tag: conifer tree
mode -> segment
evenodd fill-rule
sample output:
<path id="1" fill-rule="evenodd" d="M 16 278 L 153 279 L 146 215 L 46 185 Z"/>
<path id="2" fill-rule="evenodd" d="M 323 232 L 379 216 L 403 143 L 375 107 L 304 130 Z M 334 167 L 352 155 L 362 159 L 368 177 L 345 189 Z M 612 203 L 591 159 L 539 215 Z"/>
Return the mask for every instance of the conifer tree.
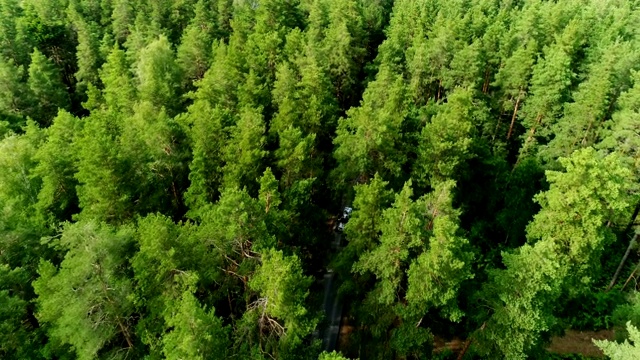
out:
<path id="1" fill-rule="evenodd" d="M 250 288 L 258 293 L 258 298 L 251 304 L 243 319 L 245 321 L 256 321 L 260 332 L 267 338 L 259 342 L 259 346 L 277 355 L 279 348 L 284 349 L 297 346 L 301 343 L 302 339 L 311 333 L 316 323 L 305 307 L 305 300 L 308 295 L 308 288 L 311 284 L 313 278 L 303 275 L 300 259 L 296 256 L 286 256 L 280 251 L 269 249 L 262 254 L 261 258 L 262 264 L 252 277 L 249 283 Z"/>
<path id="2" fill-rule="evenodd" d="M 180 75 L 171 46 L 166 37 L 161 36 L 141 50 L 137 64 L 137 70 L 136 74 L 139 82 L 138 88 L 140 100 L 149 102 L 158 108 L 165 107 L 169 115 L 173 115 L 178 111 L 181 104 L 180 99 Z"/>
<path id="3" fill-rule="evenodd" d="M 133 24 L 135 20 L 134 9 L 133 7 L 135 2 L 124 0 L 112 0 L 111 25 L 114 37 L 118 43 L 123 44 L 129 35 Z"/>
<path id="4" fill-rule="evenodd" d="M 195 10 L 195 15 L 183 33 L 180 43 L 177 49 L 177 63 L 180 67 L 184 78 L 188 84 L 201 79 L 208 68 L 210 63 L 211 49 L 213 38 L 217 32 L 214 24 L 213 15 L 210 8 L 211 6 L 208 1 L 200 0 L 196 3 Z"/>
<path id="5" fill-rule="evenodd" d="M 413 194 L 410 180 L 404 186 L 400 194 L 396 195 L 395 201 L 392 207 L 384 211 L 382 224 L 380 226 L 381 230 L 380 245 L 363 255 L 354 268 L 361 272 L 370 271 L 374 273 L 378 279 L 377 287 L 379 288 L 378 301 L 383 304 L 390 305 L 399 299 L 398 289 L 404 276 L 404 272 L 411 249 L 421 245 L 420 232 L 420 221 L 412 198 Z"/>
<path id="6" fill-rule="evenodd" d="M 133 105 L 137 99 L 137 95 L 128 63 L 123 50 L 119 49 L 118 45 L 114 45 L 112 49 L 100 71 L 100 79 L 104 86 L 102 96 L 107 110 L 113 114 L 131 115 L 133 111 Z"/>
<path id="7" fill-rule="evenodd" d="M 240 188 L 247 187 L 250 189 L 257 189 L 255 182 L 264 169 L 263 164 L 263 159 L 266 155 L 266 151 L 263 149 L 265 142 L 265 124 L 260 109 L 247 107 L 242 109 L 238 121 L 231 131 L 231 135 L 229 140 L 226 145 L 224 156 L 226 162 L 223 172 L 225 173 L 224 182 L 228 187 L 236 187 Z"/>
<path id="8" fill-rule="evenodd" d="M 127 257 L 131 254 L 133 239 L 133 229 L 125 227 L 117 230 L 105 225 L 100 225 L 90 222 L 81 222 L 74 224 L 67 224 L 56 245 L 67 252 L 59 268 L 46 261 L 41 262 L 38 271 L 40 276 L 34 283 L 34 290 L 38 295 L 38 319 L 51 327 L 48 331 L 49 336 L 61 342 L 72 346 L 78 359 L 94 359 L 100 354 L 116 356 L 123 350 L 128 353 L 135 354 L 136 341 L 133 326 L 133 306 L 129 296 L 132 291 L 132 281 L 127 275 Z M 113 343 L 122 344 L 122 346 L 109 346 Z"/>
<path id="9" fill-rule="evenodd" d="M 34 49 L 28 71 L 29 76 L 27 84 L 30 94 L 32 97 L 30 107 L 28 114 L 36 121 L 44 126 L 48 126 L 57 113 L 59 108 L 67 109 L 69 105 L 69 97 L 66 88 L 61 79 L 60 73 L 53 63 L 48 59 L 38 50 Z"/>
<path id="10" fill-rule="evenodd" d="M 77 193 L 81 210 L 80 217 L 116 223 L 121 223 L 132 216 L 133 205 L 130 200 L 133 194 L 129 178 L 126 173 L 127 168 L 126 164 L 119 156 L 118 137 L 121 131 L 120 119 L 113 115 L 97 112 L 85 120 L 85 124 L 81 133 L 74 141 L 75 150 L 78 157 L 78 170 L 75 176 L 78 181 Z"/>
<path id="11" fill-rule="evenodd" d="M 0 2 L 0 46 L 3 59 L 12 60 L 16 64 L 26 66 L 28 62 L 29 55 L 29 51 L 27 43 L 21 33 L 19 26 L 19 21 L 22 15 L 22 9 L 18 0 L 4 0 Z"/>
<path id="12" fill-rule="evenodd" d="M 573 97 L 573 102 L 566 104 L 563 118 L 555 124 L 552 130 L 554 137 L 549 144 L 540 150 L 540 156 L 550 161 L 560 156 L 567 156 L 576 149 L 593 145 L 597 140 L 605 119 L 609 117 L 618 93 L 617 86 L 625 86 L 621 78 L 629 76 L 627 67 L 623 65 L 625 59 L 635 52 L 628 47 L 618 44 L 613 44 L 602 49 L 602 57 L 597 59 L 592 63 L 588 72 L 587 79 L 580 84 Z M 619 81 L 614 81 L 617 77 Z"/>
<path id="13" fill-rule="evenodd" d="M 89 84 L 97 84 L 98 78 L 98 70 L 102 61 L 99 46 L 100 46 L 101 34 L 97 25 L 84 19 L 81 15 L 76 12 L 72 16 L 78 39 L 78 45 L 76 50 L 77 64 L 78 69 L 75 75 L 77 81 L 85 87 Z"/>
<path id="14" fill-rule="evenodd" d="M 432 117 L 430 122 L 426 124 L 421 133 L 421 142 L 419 146 L 415 177 L 432 182 L 442 181 L 451 178 L 455 178 L 455 172 L 459 166 L 472 156 L 469 152 L 472 139 L 472 119 L 474 107 L 472 94 L 470 90 L 458 88 L 449 94 L 446 104 L 441 105 L 436 115 Z"/>
<path id="15" fill-rule="evenodd" d="M 630 360 L 640 356 L 640 349 L 637 347 L 640 342 L 640 333 L 637 328 L 629 322 L 626 325 L 630 342 L 626 340 L 621 344 L 606 340 L 593 340 L 595 344 L 599 347 L 604 354 L 613 360 Z"/>
<path id="16" fill-rule="evenodd" d="M 25 98 L 27 88 L 22 81 L 23 73 L 22 67 L 16 67 L 13 61 L 5 61 L 0 58 L 0 118 L 8 123 L 12 129 L 17 130 L 24 124 L 23 116 L 28 109 L 29 103 L 27 98 Z"/>
<path id="17" fill-rule="evenodd" d="M 5 359 L 21 359 L 25 358 L 34 359 L 39 359 L 44 358 L 39 354 L 40 346 L 40 342 L 44 340 L 43 333 L 37 329 L 37 322 L 29 320 L 29 300 L 31 289 L 24 288 L 24 284 L 29 283 L 29 273 L 22 267 L 11 268 L 7 265 L 0 262 L 0 301 L 4 306 L 0 309 L 0 355 Z"/>
<path id="18" fill-rule="evenodd" d="M 366 88 L 360 108 L 353 108 L 347 113 L 348 117 L 339 120 L 337 134 L 333 141 L 336 146 L 334 155 L 338 163 L 338 177 L 351 181 L 358 179 L 368 179 L 376 173 L 380 173 L 383 179 L 389 179 L 399 175 L 406 156 L 402 148 L 401 131 L 405 117 L 404 101 L 405 93 L 403 80 L 387 67 L 383 67 L 378 74 L 376 80 Z"/>
<path id="19" fill-rule="evenodd" d="M 198 302 L 195 296 L 190 291 L 185 291 L 168 321 L 168 326 L 174 327 L 172 331 L 164 335 L 163 340 L 164 346 L 163 353 L 167 359 L 176 360 L 188 358 L 196 360 L 213 359 L 226 359 L 229 347 L 229 328 L 223 325 L 222 320 L 215 315 L 213 309 L 205 310 Z"/>
<path id="20" fill-rule="evenodd" d="M 193 215 L 207 204 L 212 203 L 216 200 L 222 181 L 224 161 L 224 147 L 228 137 L 225 130 L 225 124 L 229 117 L 228 113 L 219 107 L 212 108 L 206 100 L 198 100 L 190 107 L 186 118 L 192 123 L 189 134 L 193 158 L 189 166 L 189 174 L 190 186 L 184 195 L 185 201 Z"/>
<path id="21" fill-rule="evenodd" d="M 542 208 L 527 228 L 527 236 L 530 242 L 513 253 L 504 254 L 503 260 L 507 269 L 493 271 L 486 295 L 492 312 L 484 330 L 478 331 L 478 336 L 482 338 L 489 354 L 497 354 L 514 359 L 525 358 L 527 353 L 540 344 L 540 334 L 549 329 L 553 322 L 552 303 L 557 300 L 565 287 L 576 290 L 588 283 L 593 276 L 592 270 L 599 262 L 603 247 L 615 237 L 607 223 L 625 222 L 635 197 L 632 191 L 635 187 L 630 170 L 621 165 L 617 153 L 601 158 L 591 147 L 575 152 L 571 157 L 559 160 L 567 168 L 565 172 L 547 171 L 547 179 L 551 184 L 549 190 L 535 197 Z"/>
<path id="22" fill-rule="evenodd" d="M 47 140 L 39 148 L 35 156 L 38 164 L 34 171 L 42 180 L 42 186 L 38 194 L 38 200 L 37 207 L 39 211 L 49 222 L 53 223 L 70 220 L 72 215 L 78 211 L 78 201 L 76 193 L 77 180 L 74 176 L 77 169 L 77 156 L 73 143 L 75 139 L 82 131 L 82 122 L 65 111 L 61 110 L 49 128 L 45 130 Z"/>

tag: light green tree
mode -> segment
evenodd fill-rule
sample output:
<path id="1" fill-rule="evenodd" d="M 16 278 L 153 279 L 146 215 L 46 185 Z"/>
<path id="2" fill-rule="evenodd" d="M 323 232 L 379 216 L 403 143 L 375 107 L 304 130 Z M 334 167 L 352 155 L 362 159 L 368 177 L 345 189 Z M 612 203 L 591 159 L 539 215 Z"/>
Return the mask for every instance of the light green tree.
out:
<path id="1" fill-rule="evenodd" d="M 134 352 L 136 343 L 132 317 L 134 308 L 130 298 L 132 291 L 132 281 L 127 275 L 127 258 L 131 254 L 134 234 L 133 228 L 125 227 L 117 230 L 111 227 L 90 222 L 81 222 L 66 225 L 60 238 L 54 242 L 56 247 L 67 252 L 59 268 L 47 261 L 41 261 L 38 272 L 40 277 L 32 284 L 38 297 L 36 301 L 38 307 L 37 314 L 38 320 L 49 325 L 47 334 L 58 341 L 71 345 L 79 359 L 96 359 L 99 353 L 108 356 L 124 357 L 122 350 L 126 353 Z M 107 346 L 114 341 L 123 343 L 122 348 Z"/>
<path id="2" fill-rule="evenodd" d="M 638 344 L 640 344 L 640 331 L 628 321 L 626 327 L 629 334 L 629 339 L 624 341 L 624 343 L 618 343 L 606 340 L 593 340 L 594 344 L 603 351 L 606 356 L 613 360 L 630 360 L 638 358 L 640 355 L 640 348 L 638 348 Z"/>
<path id="3" fill-rule="evenodd" d="M 615 238 L 608 223 L 624 223 L 637 196 L 633 195 L 636 185 L 632 179 L 630 170 L 622 165 L 617 154 L 602 157 L 590 147 L 576 152 L 569 158 L 560 158 L 565 172 L 547 171 L 547 180 L 551 184 L 549 190 L 535 197 L 542 208 L 527 228 L 528 243 L 514 252 L 502 254 L 506 270 L 494 270 L 491 275 L 492 280 L 486 287 L 486 301 L 492 310 L 485 329 L 477 332 L 484 350 L 489 354 L 496 354 L 515 359 L 525 358 L 527 353 L 540 344 L 540 334 L 548 329 L 555 321 L 552 314 L 553 304 L 564 291 L 575 292 L 590 282 L 594 268 L 598 263 L 604 247 Z"/>
<path id="4" fill-rule="evenodd" d="M 202 307 L 194 295 L 189 291 L 184 291 L 175 309 L 166 323 L 174 329 L 163 336 L 164 347 L 163 352 L 168 360 L 192 359 L 196 360 L 215 359 L 226 359 L 229 349 L 229 327 L 223 325 L 222 320 L 214 315 L 214 309 L 207 310 Z"/>
<path id="5" fill-rule="evenodd" d="M 262 253 L 261 258 L 262 265 L 258 268 L 249 282 L 250 288 L 258 294 L 258 298 L 252 302 L 244 316 L 244 321 L 255 321 L 260 333 L 266 334 L 261 336 L 266 336 L 265 343 L 260 345 L 266 350 L 278 354 L 278 348 L 285 348 L 294 347 L 300 344 L 302 340 L 312 332 L 317 322 L 311 315 L 304 304 L 309 293 L 308 289 L 314 279 L 303 274 L 300 259 L 296 256 L 286 256 L 280 251 L 269 249 Z"/>
<path id="6" fill-rule="evenodd" d="M 194 81 L 201 79 L 210 65 L 211 47 L 216 28 L 212 13 L 209 8 L 211 5 L 208 1 L 200 0 L 196 3 L 194 16 L 191 20 L 190 23 L 184 31 L 179 45 L 177 49 L 177 56 L 176 63 L 180 66 L 184 81 L 189 85 Z"/>
<path id="7" fill-rule="evenodd" d="M 175 57 L 171 45 L 165 36 L 161 36 L 141 50 L 137 64 L 137 69 L 136 73 L 139 84 L 138 87 L 140 100 L 148 101 L 158 108 L 165 107 L 168 113 L 173 116 L 180 106 L 180 77 L 179 68 L 175 62 Z"/>

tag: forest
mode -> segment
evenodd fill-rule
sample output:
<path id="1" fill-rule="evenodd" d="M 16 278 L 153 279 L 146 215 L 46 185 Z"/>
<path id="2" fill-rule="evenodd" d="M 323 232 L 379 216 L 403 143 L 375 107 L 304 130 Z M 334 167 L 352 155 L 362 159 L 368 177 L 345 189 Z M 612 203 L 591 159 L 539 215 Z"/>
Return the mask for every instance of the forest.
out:
<path id="1" fill-rule="evenodd" d="M 0 358 L 8 360 L 241 359 L 263 360 L 430 359 L 586 359 L 585 355 L 550 353 L 550 341 L 568 331 L 611 331 L 616 336 L 592 342 L 611 360 L 640 359 L 640 217 L 640 0 L 0 0 Z M 324 340 L 333 323 L 325 310 L 328 296 L 338 304 L 339 339 L 330 347 Z M 443 350 L 438 342 L 456 337 L 463 342 L 462 350 Z M 341 215 L 345 206 L 353 209 L 348 219 Z"/>

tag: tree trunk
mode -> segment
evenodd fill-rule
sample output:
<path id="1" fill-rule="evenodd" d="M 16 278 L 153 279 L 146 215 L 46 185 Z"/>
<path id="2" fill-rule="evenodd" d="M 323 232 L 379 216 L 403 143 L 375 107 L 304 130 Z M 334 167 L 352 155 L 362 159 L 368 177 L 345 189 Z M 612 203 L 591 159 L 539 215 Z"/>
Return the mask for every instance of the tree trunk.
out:
<path id="1" fill-rule="evenodd" d="M 457 358 L 457 360 L 461 360 L 465 357 L 464 356 L 468 350 L 473 340 L 474 339 L 470 336 L 465 342 L 465 343 Z M 482 326 L 481 326 L 479 330 L 482 331 L 484 330 L 486 326 L 486 322 L 484 322 Z"/>
<path id="2" fill-rule="evenodd" d="M 488 65 L 485 70 L 485 73 L 483 87 L 482 91 L 485 95 L 488 92 L 490 76 L 490 69 Z"/>
<path id="3" fill-rule="evenodd" d="M 522 91 L 520 91 L 517 98 L 509 129 L 507 136 L 507 140 L 509 140 L 512 134 L 514 125 L 522 95 Z"/>
<path id="4" fill-rule="evenodd" d="M 630 253 L 630 251 L 637 241 L 638 233 L 637 231 L 634 236 L 630 242 L 624 255 L 609 285 L 606 290 L 608 291 L 612 288 L 615 283 L 620 272 Z M 623 232 L 624 235 L 629 232 L 633 225 L 635 220 L 640 212 L 640 203 L 638 203 L 635 208 L 631 218 L 628 224 Z"/>
<path id="5" fill-rule="evenodd" d="M 537 127 L 541 124 L 542 120 L 542 113 L 537 116 L 536 122 L 531 128 L 529 131 L 529 134 L 527 138 L 524 142 L 521 149 L 520 153 L 517 158 L 514 168 L 518 165 L 520 161 L 522 156 L 525 152 L 530 142 L 532 141 L 536 131 Z"/>
<path id="6" fill-rule="evenodd" d="M 633 213 L 631 218 L 623 233 L 624 234 L 628 233 L 633 225 L 635 221 L 635 220 L 640 212 L 640 201 L 636 206 Z"/>
<path id="7" fill-rule="evenodd" d="M 624 289 L 633 277 L 636 272 L 640 266 L 640 262 L 634 269 L 633 271 L 628 278 L 624 284 L 622 288 L 623 291 Z"/>
<path id="8" fill-rule="evenodd" d="M 638 235 L 638 233 L 636 233 L 630 242 L 622 259 L 611 281 L 606 290 L 607 291 L 608 291 L 614 286 L 617 279 L 630 253 L 632 248 L 635 246 Z"/>

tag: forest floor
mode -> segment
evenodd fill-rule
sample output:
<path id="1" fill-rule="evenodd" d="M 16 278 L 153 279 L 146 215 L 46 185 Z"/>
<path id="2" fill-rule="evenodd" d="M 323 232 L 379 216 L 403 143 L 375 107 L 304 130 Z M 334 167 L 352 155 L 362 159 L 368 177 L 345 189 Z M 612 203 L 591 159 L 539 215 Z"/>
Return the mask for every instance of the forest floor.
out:
<path id="1" fill-rule="evenodd" d="M 604 354 L 593 344 L 592 339 L 601 340 L 614 340 L 614 330 L 587 331 L 567 330 L 563 336 L 556 336 L 552 338 L 551 343 L 547 348 L 549 352 L 566 355 L 571 354 L 579 354 L 588 357 L 601 358 Z M 465 341 L 459 338 L 447 339 L 436 336 L 434 340 L 434 352 L 440 352 L 449 350 L 456 354 L 464 347 Z"/>
<path id="2" fill-rule="evenodd" d="M 546 348 L 548 352 L 565 355 L 576 354 L 582 355 L 588 358 L 604 358 L 602 351 L 593 344 L 592 339 L 601 340 L 615 340 L 615 331 L 610 329 L 595 331 L 581 331 L 568 329 L 563 336 L 556 336 L 552 337 L 550 345 Z M 457 355 L 465 346 L 465 340 L 458 337 L 450 339 L 446 339 L 440 336 L 435 336 L 434 341 L 434 352 L 450 351 Z M 338 342 L 338 349 L 347 347 L 350 335 L 355 329 L 354 327 L 346 324 L 347 319 L 343 317 L 343 326 L 341 326 Z"/>
<path id="3" fill-rule="evenodd" d="M 601 340 L 613 340 L 615 335 L 613 330 L 585 331 L 567 330 L 563 336 L 559 337 L 553 337 L 551 343 L 547 349 L 550 352 L 561 354 L 580 354 L 589 357 L 603 357 L 603 353 L 593 344 L 592 339 Z"/>

